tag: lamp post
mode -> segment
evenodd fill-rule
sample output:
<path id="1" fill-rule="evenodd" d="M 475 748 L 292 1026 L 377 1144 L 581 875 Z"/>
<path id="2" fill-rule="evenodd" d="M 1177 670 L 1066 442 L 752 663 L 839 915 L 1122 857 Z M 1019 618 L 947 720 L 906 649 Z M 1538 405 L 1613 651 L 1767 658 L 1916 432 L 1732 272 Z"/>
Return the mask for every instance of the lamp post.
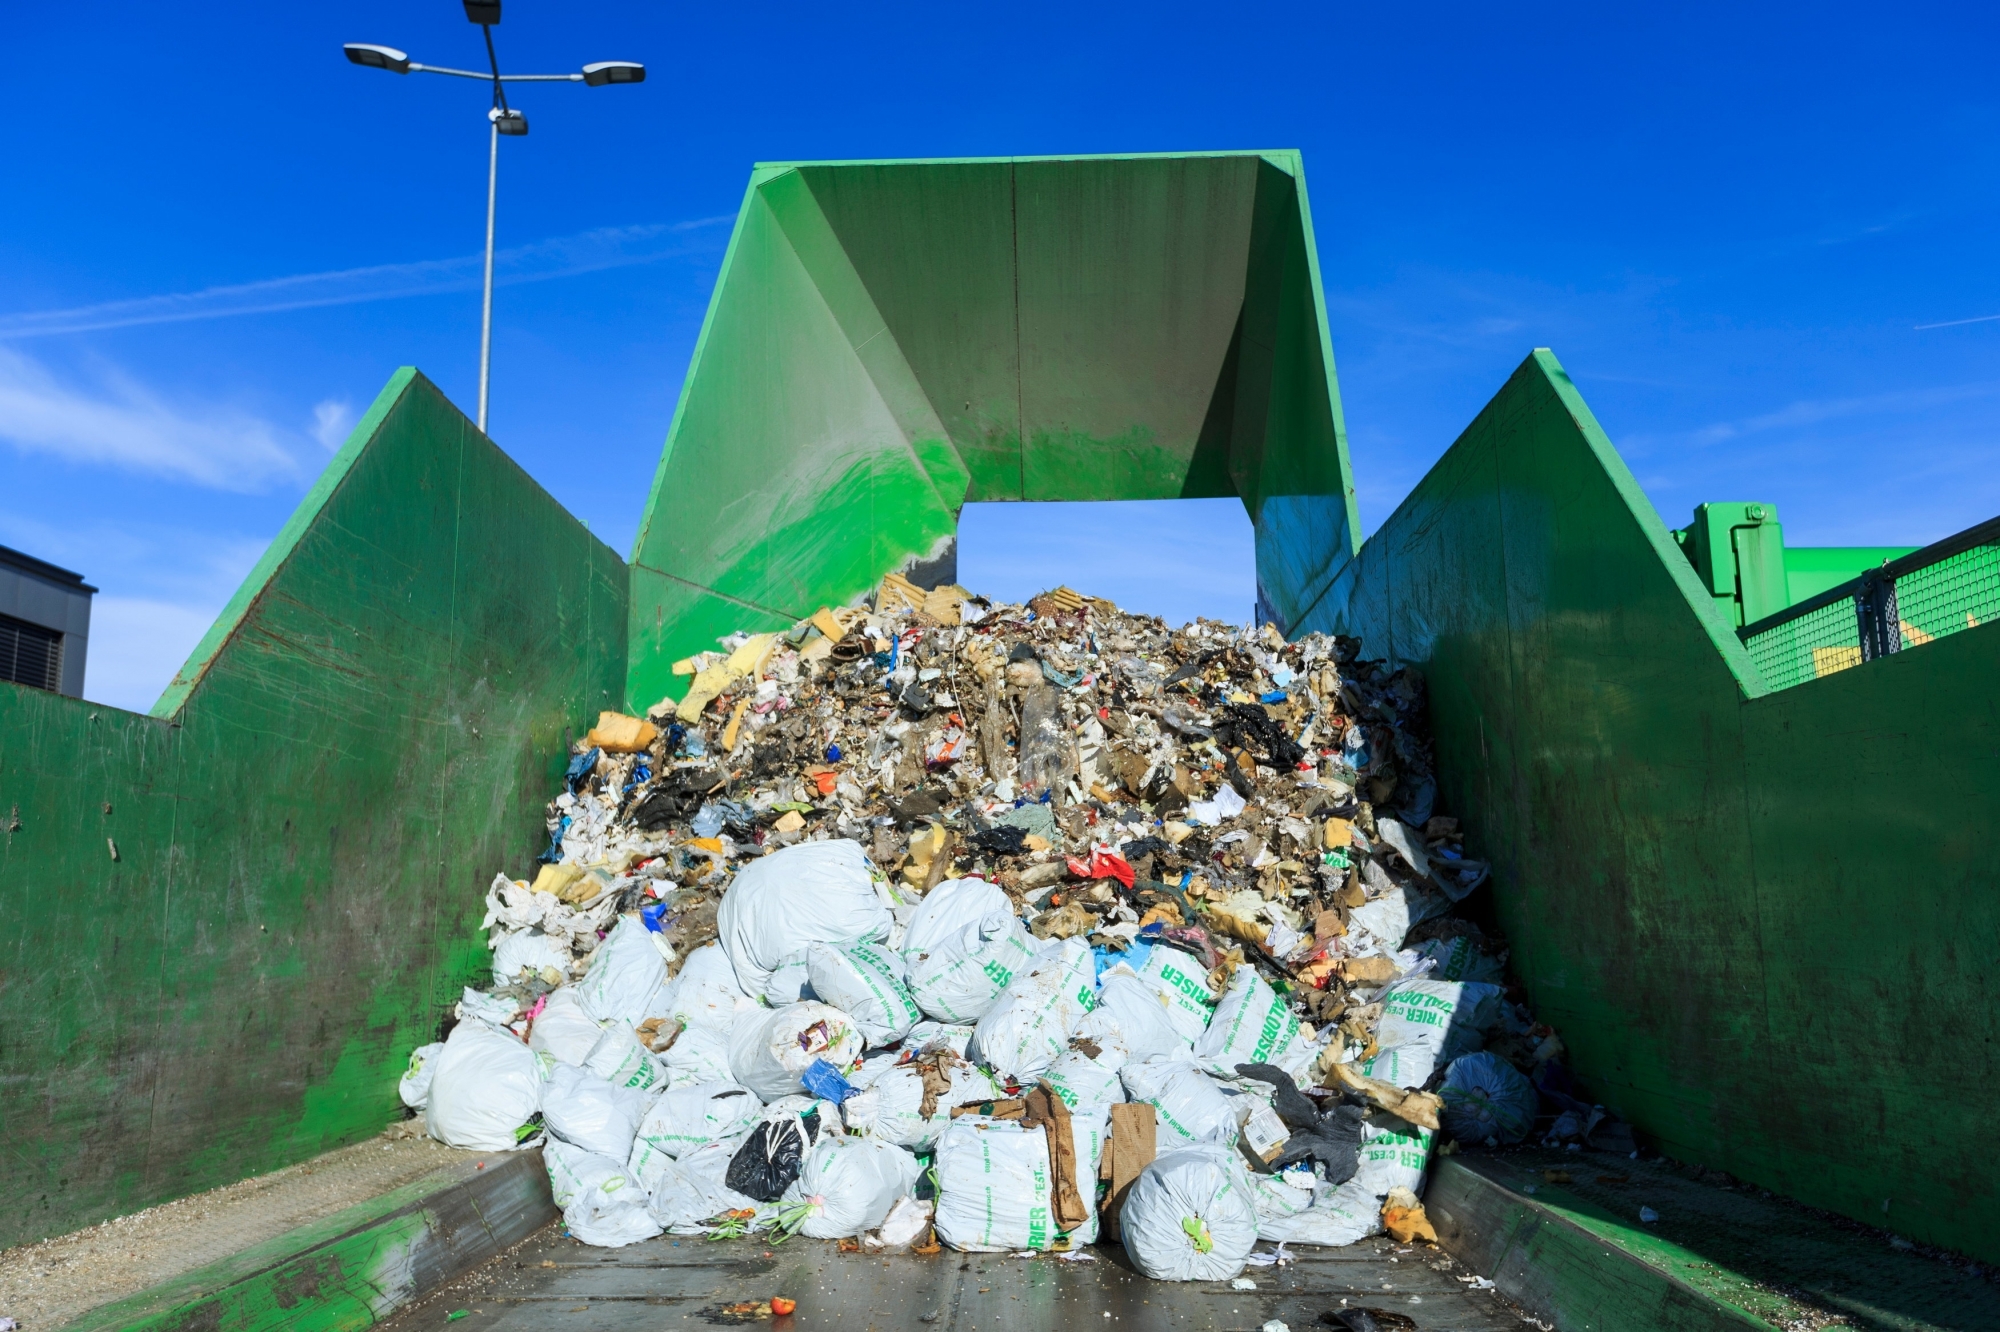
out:
<path id="1" fill-rule="evenodd" d="M 486 430 L 489 386 L 498 142 L 500 135 L 521 136 L 528 134 L 526 115 L 508 105 L 504 85 L 511 82 L 570 82 L 593 87 L 644 82 L 644 65 L 625 61 L 605 61 L 584 65 L 579 72 L 556 74 L 502 74 L 499 69 L 491 29 L 500 22 L 500 0 L 462 0 L 467 19 L 481 27 L 489 60 L 489 73 L 421 64 L 399 49 L 376 44 L 348 43 L 343 48 L 348 59 L 355 64 L 405 75 L 414 71 L 489 81 L 492 86 L 492 105 L 488 112 L 490 135 L 477 423 L 482 432 Z"/>

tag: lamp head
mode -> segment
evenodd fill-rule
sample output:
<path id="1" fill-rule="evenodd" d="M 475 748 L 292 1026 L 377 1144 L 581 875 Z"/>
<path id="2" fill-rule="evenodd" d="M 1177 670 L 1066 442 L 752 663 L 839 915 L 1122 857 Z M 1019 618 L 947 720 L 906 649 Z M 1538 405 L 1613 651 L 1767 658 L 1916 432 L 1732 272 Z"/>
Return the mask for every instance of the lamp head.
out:
<path id="1" fill-rule="evenodd" d="M 408 74 L 410 67 L 409 57 L 402 51 L 386 46 L 374 44 L 348 43 L 342 47 L 348 59 L 358 65 L 383 69 L 400 74 Z"/>
<path id="2" fill-rule="evenodd" d="M 641 63 L 622 61 L 605 61 L 585 65 L 581 71 L 586 85 L 592 87 L 643 82 L 645 78 L 645 67 Z"/>

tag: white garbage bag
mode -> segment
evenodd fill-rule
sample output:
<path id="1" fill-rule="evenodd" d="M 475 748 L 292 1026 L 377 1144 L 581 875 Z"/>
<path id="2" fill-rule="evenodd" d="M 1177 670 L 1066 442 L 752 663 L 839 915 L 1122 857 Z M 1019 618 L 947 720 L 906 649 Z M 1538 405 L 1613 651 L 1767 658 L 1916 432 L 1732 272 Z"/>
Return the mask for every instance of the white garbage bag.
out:
<path id="1" fill-rule="evenodd" d="M 918 1200 L 913 1196 L 907 1195 L 898 1199 L 876 1231 L 863 1245 L 868 1251 L 905 1252 L 931 1227 L 934 1208 L 931 1202 Z"/>
<path id="2" fill-rule="evenodd" d="M 1109 1014 L 1117 1023 L 1132 1060 L 1188 1055 L 1199 1031 L 1183 1037 L 1182 1026 L 1168 1011 L 1176 1003 L 1164 990 L 1139 978 L 1129 967 L 1121 966 L 1102 975 L 1098 996 L 1099 1012 Z"/>
<path id="3" fill-rule="evenodd" d="M 1074 1244 L 1088 1244 L 1096 1239 L 1095 1182 L 1105 1140 L 1105 1113 L 1078 1111 L 1071 1115 L 1071 1137 L 1076 1160 L 1078 1190 L 1089 1213 L 1087 1220 L 1066 1235 L 1055 1230 L 1051 1195 L 1052 1181 L 1046 1126 L 1024 1127 L 1020 1122 L 967 1114 L 951 1122 L 938 1141 L 935 1163 L 939 1189 L 935 1224 L 940 1240 L 962 1251 L 985 1252 L 1046 1249 L 1065 1236 Z"/>
<path id="4" fill-rule="evenodd" d="M 1208 1028 L 1194 1044 L 1193 1052 L 1198 1062 L 1219 1076 L 1234 1079 L 1236 1066 L 1243 1063 L 1270 1063 L 1296 1078 L 1304 1075 L 1320 1051 L 1305 1039 L 1290 1008 L 1250 965 L 1237 967 Z"/>
<path id="5" fill-rule="evenodd" d="M 719 940 L 745 993 L 761 994 L 773 970 L 792 952 L 815 942 L 843 944 L 886 940 L 893 924 L 886 893 L 860 844 L 848 838 L 788 846 L 746 864 L 725 893 L 717 918 Z"/>
<path id="6" fill-rule="evenodd" d="M 1156 1109 L 1161 1147 L 1201 1143 L 1229 1146 L 1238 1135 L 1237 1104 L 1238 1094 L 1218 1083 L 1187 1059 L 1157 1059 L 1127 1064 L 1119 1073 L 1129 1100 L 1151 1103 Z"/>
<path id="7" fill-rule="evenodd" d="M 636 1137 L 668 1157 L 676 1158 L 706 1143 L 724 1140 L 740 1141 L 758 1122 L 765 1108 L 759 1098 L 747 1089 L 729 1082 L 712 1082 L 669 1090 L 654 1100 L 636 1129 Z"/>
<path id="8" fill-rule="evenodd" d="M 744 993 L 737 981 L 734 969 L 720 945 L 711 943 L 691 952 L 672 982 L 662 1006 L 665 1013 L 686 1028 L 702 1027 L 729 1032 L 739 1012 L 757 1007 L 756 1001 Z"/>
<path id="9" fill-rule="evenodd" d="M 1461 935 L 1450 939 L 1430 939 L 1415 949 L 1419 962 L 1428 961 L 1433 964 L 1428 979 L 1499 984 L 1504 978 L 1504 967 L 1501 961 L 1476 947 L 1469 936 Z"/>
<path id="10" fill-rule="evenodd" d="M 931 1115 L 924 1115 L 925 1083 L 922 1071 L 912 1064 L 898 1064 L 894 1055 L 884 1057 L 879 1067 L 867 1062 L 851 1081 L 857 1090 L 839 1108 L 848 1133 L 876 1137 L 914 1151 L 930 1150 L 951 1121 L 950 1112 L 953 1107 L 998 1099 L 1003 1093 L 988 1073 L 963 1059 L 949 1064 L 950 1085 L 936 1097 Z"/>
<path id="11" fill-rule="evenodd" d="M 620 1020 L 635 1025 L 664 1010 L 664 993 L 667 982 L 665 962 L 641 920 L 635 916 L 622 916 L 595 952 L 587 973 L 577 986 L 584 1012 L 600 1021 Z"/>
<path id="12" fill-rule="evenodd" d="M 1122 1024 L 1115 1015 L 1108 1012 L 1100 1004 L 1082 1018 L 1072 1032 L 1071 1049 L 1088 1047 L 1096 1053 L 1089 1055 L 1114 1072 L 1135 1057 Z"/>
<path id="13" fill-rule="evenodd" d="M 601 1247 L 619 1247 L 647 1239 L 660 1233 L 662 1226 L 649 1215 L 647 1192 L 617 1160 L 553 1139 L 544 1148 L 544 1160 L 549 1173 L 554 1200 L 561 1209 L 568 1231 L 582 1242 Z"/>
<path id="14" fill-rule="evenodd" d="M 999 886 L 980 878 L 946 879 L 930 890 L 913 909 L 901 945 L 901 952 L 913 961 L 923 955 L 963 956 L 1020 926 L 1009 898 Z"/>
<path id="15" fill-rule="evenodd" d="M 538 975 L 547 969 L 566 976 L 571 954 L 566 940 L 558 942 L 538 929 L 525 929 L 510 932 L 493 941 L 492 975 L 496 986 L 510 984 L 523 971 Z"/>
<path id="16" fill-rule="evenodd" d="M 1397 852 L 1408 866 L 1421 878 L 1431 878 L 1431 872 L 1428 854 L 1421 830 L 1410 827 L 1393 818 L 1379 817 L 1376 821 L 1377 832 L 1382 841 Z"/>
<path id="17" fill-rule="evenodd" d="M 1414 1089 L 1424 1087 L 1430 1080 L 1440 1061 L 1438 1047 L 1434 1042 L 1421 1041 L 1379 1049 L 1375 1054 L 1360 1062 L 1360 1071 L 1366 1076 L 1390 1083 L 1399 1087 Z"/>
<path id="18" fill-rule="evenodd" d="M 1437 1067 L 1482 1046 L 1485 1033 L 1499 1018 L 1502 987 L 1483 983 L 1413 980 L 1396 983 L 1383 994 L 1383 1012 L 1375 1034 L 1380 1050 L 1363 1068 L 1363 1073 L 1404 1087 L 1422 1087 Z"/>
<path id="19" fill-rule="evenodd" d="M 1538 1106 L 1538 1094 L 1529 1080 L 1510 1063 L 1494 1053 L 1480 1051 L 1460 1056 L 1449 1065 L 1439 1094 L 1443 1102 L 1441 1117 L 1443 1127 L 1459 1140 L 1471 1143 L 1483 1142 L 1490 1137 L 1504 1143 L 1518 1143 L 1530 1132 Z"/>
<path id="20" fill-rule="evenodd" d="M 801 1075 L 817 1060 L 825 1060 L 844 1076 L 860 1065 L 864 1044 L 860 1031 L 848 1015 L 826 1004 L 806 1001 L 762 1014 L 746 1014 L 732 1031 L 729 1044 L 729 1066 L 732 1079 L 769 1101 L 805 1091 Z"/>
<path id="21" fill-rule="evenodd" d="M 1136 1268 L 1158 1281 L 1227 1280 L 1241 1272 L 1258 1239 L 1258 1220 L 1247 1174 L 1230 1147 L 1202 1145 L 1170 1150 L 1148 1165 L 1129 1189 L 1119 1215 L 1122 1241 Z"/>
<path id="22" fill-rule="evenodd" d="M 1041 1076 L 1072 1111 L 1083 1110 L 1108 1111 L 1108 1106 L 1127 1100 L 1118 1067 L 1110 1066 L 1104 1053 L 1094 1058 L 1077 1049 L 1071 1049 L 1058 1056 Z"/>
<path id="23" fill-rule="evenodd" d="M 1321 1183 L 1308 1161 L 1268 1173 L 1250 1173 L 1249 1178 L 1261 1239 L 1275 1239 L 1276 1231 L 1312 1207 L 1315 1190 Z"/>
<path id="24" fill-rule="evenodd" d="M 905 965 L 902 956 L 883 945 L 860 943 L 841 948 L 826 944 L 814 944 L 807 950 L 809 987 L 818 1000 L 847 1013 L 859 1027 L 868 1046 L 877 1048 L 901 1041 L 923 1016 L 905 985 Z"/>
<path id="25" fill-rule="evenodd" d="M 413 1051 L 405 1071 L 399 1080 L 399 1095 L 404 1105 L 412 1109 L 421 1110 L 425 1107 L 434 1073 L 436 1056 L 445 1048 L 442 1042 L 424 1045 Z"/>
<path id="26" fill-rule="evenodd" d="M 1137 969 L 1138 978 L 1167 1000 L 1161 1010 L 1180 1038 L 1190 1045 L 1202 1035 L 1213 1016 L 1216 998 L 1207 983 L 1207 973 L 1197 957 L 1164 945 L 1156 945 Z"/>
<path id="27" fill-rule="evenodd" d="M 674 1158 L 652 1146 L 642 1137 L 635 1139 L 629 1170 L 649 1194 L 648 1214 L 658 1225 L 676 1234 L 703 1233 L 705 1222 L 726 1212 L 757 1209 L 757 1201 L 728 1188 L 725 1175 L 742 1139 L 724 1139 L 700 1145 Z"/>
<path id="28" fill-rule="evenodd" d="M 1397 884 L 1379 896 L 1349 911 L 1347 947 L 1352 956 L 1386 956 L 1400 951 L 1410 929 L 1423 921 L 1449 910 L 1452 902 L 1441 893 L 1422 888 Z"/>
<path id="29" fill-rule="evenodd" d="M 479 1020 L 499 1028 L 509 1028 L 518 1016 L 522 1008 L 517 1001 L 464 987 L 460 1001 L 454 1007 L 454 1016 L 461 1020 Z"/>
<path id="30" fill-rule="evenodd" d="M 971 1025 L 953 1025 L 927 1019 L 916 1024 L 905 1038 L 904 1045 L 907 1049 L 919 1051 L 941 1044 L 963 1059 L 969 1050 L 971 1040 L 976 1028 Z"/>
<path id="31" fill-rule="evenodd" d="M 788 955 L 772 972 L 761 993 L 762 1000 L 771 1007 L 781 1007 L 794 1003 L 822 998 L 812 988 L 809 961 L 809 949 L 802 948 Z"/>
<path id="32" fill-rule="evenodd" d="M 541 1108 L 541 1078 L 536 1055 L 510 1032 L 473 1019 L 456 1025 L 435 1058 L 426 1110 L 428 1134 L 447 1145 L 476 1151 L 510 1151 L 536 1135 L 529 1122 Z"/>
<path id="33" fill-rule="evenodd" d="M 1087 1220 L 1066 1235 L 1074 1245 L 1091 1244 L 1098 1240 L 1100 1220 L 1097 1210 L 1096 1187 L 1102 1154 L 1109 1142 L 1109 1104 L 1093 1106 L 1077 1106 L 1070 1109 L 1073 1150 L 1077 1161 L 1079 1194 L 1089 1214 Z"/>
<path id="34" fill-rule="evenodd" d="M 549 994 L 540 1014 L 535 1017 L 528 1038 L 529 1048 L 537 1053 L 547 1053 L 561 1063 L 580 1066 L 585 1062 L 603 1032 L 603 1025 L 588 1015 L 583 1008 L 576 986 L 564 986 Z"/>
<path id="35" fill-rule="evenodd" d="M 799 1232 L 811 1238 L 834 1239 L 853 1237 L 882 1224 L 897 1200 L 913 1189 L 922 1169 L 912 1153 L 882 1138 L 848 1138 L 823 1134 L 806 1153 L 799 1175 L 782 1195 L 781 1204 L 811 1203 L 811 1209 L 799 1227 Z"/>
<path id="36" fill-rule="evenodd" d="M 968 953 L 904 950 L 909 964 L 908 989 L 923 1012 L 938 1020 L 955 1024 L 976 1023 L 993 1006 L 1015 975 L 1032 964 L 1038 944 L 1011 915 L 1008 925 Z"/>
<path id="37" fill-rule="evenodd" d="M 1363 1185 L 1351 1180 L 1335 1187 L 1320 1183 L 1310 1193 L 1310 1207 L 1284 1216 L 1270 1215 L 1259 1208 L 1259 1236 L 1265 1241 L 1338 1247 L 1354 1243 L 1382 1230 L 1381 1201 Z"/>
<path id="38" fill-rule="evenodd" d="M 1393 985 L 1383 996 L 1384 1009 L 1378 1030 L 1378 1043 L 1385 1045 L 1426 1041 L 1437 1042 L 1446 1060 L 1479 1048 L 1486 1032 L 1499 1020 L 1502 987 L 1484 983 L 1414 980 Z"/>
<path id="39" fill-rule="evenodd" d="M 1374 1198 L 1384 1198 L 1393 1188 L 1402 1187 L 1421 1195 L 1434 1133 L 1383 1112 L 1371 1111 L 1363 1121 L 1357 1171 L 1353 1179 Z"/>
<path id="40" fill-rule="evenodd" d="M 668 1070 L 663 1061 L 646 1047 L 632 1026 L 621 1020 L 607 1023 L 581 1065 L 583 1069 L 617 1086 L 651 1092 L 664 1087 L 668 1080 Z"/>
<path id="41" fill-rule="evenodd" d="M 555 1063 L 543 1086 L 541 1103 L 545 1126 L 556 1137 L 583 1150 L 621 1161 L 629 1157 L 634 1136 L 649 1109 L 650 1099 L 642 1090 L 617 1086 L 596 1075 L 568 1064 Z"/>
<path id="42" fill-rule="evenodd" d="M 978 1021 L 972 1055 L 1002 1078 L 1030 1084 L 1068 1047 L 1070 1033 L 1095 1006 L 1094 963 L 1089 945 L 1078 938 L 1048 942 L 1028 968 L 1016 974 L 1000 997 Z"/>
<path id="43" fill-rule="evenodd" d="M 1049 1205 L 1050 1174 L 1045 1128 L 968 1114 L 951 1122 L 938 1140 L 935 1161 L 938 1189 L 935 1227 L 941 1241 L 960 1251 L 997 1252 L 1047 1248 L 1055 1236 Z"/>
<path id="44" fill-rule="evenodd" d="M 682 1031 L 668 1050 L 660 1058 L 666 1070 L 666 1087 L 677 1089 L 719 1082 L 734 1082 L 730 1066 L 730 1034 L 734 1027 L 696 1026 Z M 754 1020 L 761 1010 L 751 1010 L 744 1015 L 744 1021 Z"/>

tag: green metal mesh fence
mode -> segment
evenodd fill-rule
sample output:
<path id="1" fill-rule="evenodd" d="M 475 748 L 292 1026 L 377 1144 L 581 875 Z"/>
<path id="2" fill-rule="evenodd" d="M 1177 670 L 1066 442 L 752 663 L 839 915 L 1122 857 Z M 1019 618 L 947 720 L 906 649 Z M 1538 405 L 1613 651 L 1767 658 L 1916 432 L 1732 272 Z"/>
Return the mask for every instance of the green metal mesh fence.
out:
<path id="1" fill-rule="evenodd" d="M 1745 643 L 1761 676 L 1773 689 L 1784 689 L 1861 663 L 1863 659 L 1854 597 L 1848 596 L 1746 638 Z"/>
<path id="2" fill-rule="evenodd" d="M 1758 671 L 1772 689 L 1783 689 L 1852 667 L 1881 654 L 1921 646 L 1946 635 L 2000 620 L 2000 520 L 1994 520 L 1885 565 L 1882 569 L 1739 631 Z"/>
<path id="3" fill-rule="evenodd" d="M 1920 645 L 1938 637 L 2000 619 L 2000 543 L 1975 546 L 1896 579 L 1896 597 L 1905 647 Z"/>

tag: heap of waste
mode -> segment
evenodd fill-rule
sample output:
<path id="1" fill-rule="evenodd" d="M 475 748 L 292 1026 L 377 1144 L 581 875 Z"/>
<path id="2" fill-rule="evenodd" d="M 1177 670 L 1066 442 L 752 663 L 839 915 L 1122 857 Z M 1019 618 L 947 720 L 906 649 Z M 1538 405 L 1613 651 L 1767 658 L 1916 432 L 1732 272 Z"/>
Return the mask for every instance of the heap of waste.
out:
<path id="1" fill-rule="evenodd" d="M 493 986 L 464 992 L 445 1041 L 416 1051 L 401 1093 L 439 1141 L 481 1151 L 540 1145 L 570 1233 L 589 1244 L 622 1245 L 661 1233 L 859 1238 L 870 1247 L 1062 1251 L 1117 1237 L 1143 1272 L 1162 1279 L 1233 1277 L 1259 1239 L 1340 1246 L 1377 1233 L 1431 1237 L 1418 1196 L 1437 1136 L 1493 1145 L 1527 1137 L 1629 1150 L 1629 1131 L 1573 1096 L 1555 1036 L 1508 996 L 1498 942 L 1454 910 L 1487 876 L 1463 851 L 1457 820 L 1439 815 L 1420 676 L 1358 659 L 1354 641 L 1198 622 L 1178 630 L 1060 587 L 1023 605 L 993 604 L 952 586 L 925 592 L 892 574 L 867 607 L 824 609 L 786 633 L 737 634 L 677 667 L 688 693 L 640 718 L 605 713 L 575 749 L 533 881 L 496 877 L 487 895 Z"/>

